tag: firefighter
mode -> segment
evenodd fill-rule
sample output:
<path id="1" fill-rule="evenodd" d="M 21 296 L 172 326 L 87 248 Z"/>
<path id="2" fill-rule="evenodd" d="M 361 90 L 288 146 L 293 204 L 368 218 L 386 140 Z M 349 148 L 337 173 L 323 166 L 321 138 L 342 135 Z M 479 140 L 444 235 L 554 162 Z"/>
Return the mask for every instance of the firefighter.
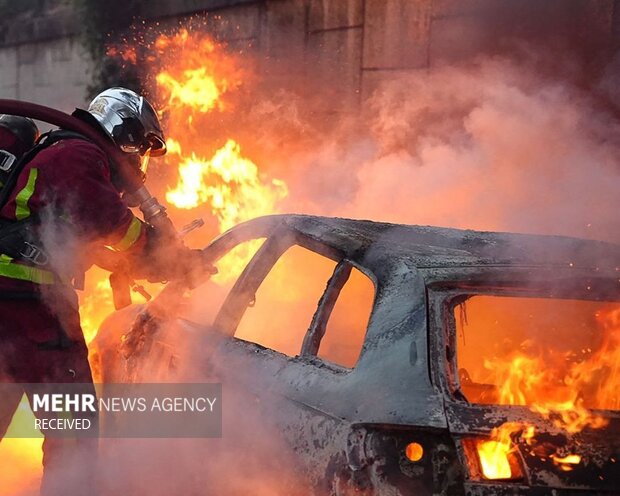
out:
<path id="1" fill-rule="evenodd" d="M 105 246 L 122 256 L 136 276 L 153 280 L 167 280 L 199 261 L 194 251 L 178 246 L 176 260 L 163 260 L 161 254 L 171 255 L 170 248 L 158 246 L 157 232 L 133 215 L 123 198 L 124 188 L 119 175 L 101 148 L 75 133 L 60 131 L 51 134 L 31 152 L 0 212 L 0 381 L 16 383 L 73 383 L 92 384 L 87 349 L 80 325 L 77 297 L 72 286 L 91 263 L 92 246 Z M 123 88 L 111 88 L 96 96 L 86 111 L 79 109 L 73 114 L 97 129 L 143 171 L 150 156 L 162 156 L 166 151 L 165 140 L 156 112 L 148 101 L 134 92 Z M 97 445 L 92 440 L 80 439 L 74 442 L 46 437 L 43 446 L 44 474 L 41 487 L 42 495 L 95 494 L 94 469 Z"/>

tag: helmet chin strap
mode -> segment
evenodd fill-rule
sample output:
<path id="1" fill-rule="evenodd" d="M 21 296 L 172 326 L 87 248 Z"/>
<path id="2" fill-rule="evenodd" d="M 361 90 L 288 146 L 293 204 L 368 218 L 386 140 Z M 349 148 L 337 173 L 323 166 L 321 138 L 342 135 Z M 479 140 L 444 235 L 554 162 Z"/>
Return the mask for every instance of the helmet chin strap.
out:
<path id="1" fill-rule="evenodd" d="M 150 160 L 150 149 L 148 149 L 140 158 L 140 169 L 145 176 L 146 174 Z"/>

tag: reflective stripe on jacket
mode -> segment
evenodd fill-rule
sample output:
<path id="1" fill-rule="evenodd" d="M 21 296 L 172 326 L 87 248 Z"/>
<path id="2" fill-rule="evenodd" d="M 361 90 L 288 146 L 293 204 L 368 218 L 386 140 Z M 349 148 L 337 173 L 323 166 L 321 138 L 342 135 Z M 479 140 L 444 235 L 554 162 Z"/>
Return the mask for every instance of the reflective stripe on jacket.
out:
<path id="1" fill-rule="evenodd" d="M 37 284 L 52 284 L 56 282 L 56 276 L 50 271 L 17 263 L 10 257 L 0 253 L 0 276 L 24 281 L 28 281 Z"/>
<path id="2" fill-rule="evenodd" d="M 113 244 L 106 246 L 115 251 L 119 252 L 123 252 L 129 250 L 139 239 L 143 231 L 143 224 L 137 217 L 133 217 L 123 236 L 121 240 Z"/>

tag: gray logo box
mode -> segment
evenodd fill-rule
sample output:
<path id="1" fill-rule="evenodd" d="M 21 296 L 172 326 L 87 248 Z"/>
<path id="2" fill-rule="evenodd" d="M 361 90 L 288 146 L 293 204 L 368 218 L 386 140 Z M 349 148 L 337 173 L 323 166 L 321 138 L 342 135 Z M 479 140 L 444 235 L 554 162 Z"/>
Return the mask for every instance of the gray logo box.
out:
<path id="1" fill-rule="evenodd" d="M 148 384 L 32 384 L 0 383 L 0 405 L 12 404 L 25 393 L 36 418 L 30 423 L 21 423 L 11 431 L 10 437 L 27 438 L 41 437 L 41 431 L 45 436 L 53 438 L 74 438 L 97 437 L 120 438 L 214 438 L 222 436 L 222 387 L 220 383 Z"/>

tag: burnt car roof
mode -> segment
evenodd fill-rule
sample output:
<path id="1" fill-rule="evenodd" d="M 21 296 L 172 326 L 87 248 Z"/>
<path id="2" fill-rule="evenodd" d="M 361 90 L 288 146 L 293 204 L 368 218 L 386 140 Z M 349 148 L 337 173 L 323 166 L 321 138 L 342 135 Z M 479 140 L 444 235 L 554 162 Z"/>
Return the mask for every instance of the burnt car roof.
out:
<path id="1" fill-rule="evenodd" d="M 285 227 L 337 249 L 353 260 L 365 266 L 373 259 L 388 257 L 406 258 L 419 268 L 488 265 L 567 267 L 591 268 L 606 272 L 620 272 L 620 244 L 561 236 L 521 234 L 500 232 L 489 232 L 427 226 L 407 225 L 352 219 L 286 214 L 261 217 L 242 224 L 232 229 L 256 229 L 262 232 L 269 232 L 279 227 Z"/>

